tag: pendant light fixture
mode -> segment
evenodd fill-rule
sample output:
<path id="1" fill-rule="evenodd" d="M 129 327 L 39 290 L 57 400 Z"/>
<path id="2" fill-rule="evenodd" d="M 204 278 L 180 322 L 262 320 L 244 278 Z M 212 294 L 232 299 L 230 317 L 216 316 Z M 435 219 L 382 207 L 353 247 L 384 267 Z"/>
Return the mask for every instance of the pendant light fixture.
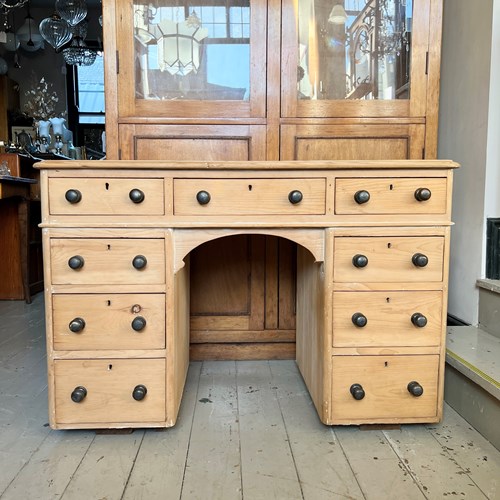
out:
<path id="1" fill-rule="evenodd" d="M 85 0 L 56 0 L 55 7 L 61 18 L 67 22 L 71 26 L 75 26 L 85 19 L 87 12 L 87 6 Z"/>
<path id="2" fill-rule="evenodd" d="M 27 8 L 27 14 L 25 19 L 25 23 L 20 27 L 16 34 L 17 38 L 20 42 L 22 48 L 27 51 L 32 52 L 36 51 L 43 47 L 43 39 L 38 30 L 38 28 L 30 12 L 30 5 L 28 1 Z"/>
<path id="3" fill-rule="evenodd" d="M 78 37 L 74 37 L 72 40 L 70 45 L 62 50 L 64 59 L 67 64 L 72 65 L 84 66 L 88 66 L 92 65 L 95 61 L 97 55 L 97 51 L 88 47 L 82 38 Z"/>
<path id="4" fill-rule="evenodd" d="M 51 17 L 42 20 L 39 26 L 40 33 L 44 40 L 52 46 L 57 51 L 71 40 L 72 36 L 71 26 L 55 12 Z"/>

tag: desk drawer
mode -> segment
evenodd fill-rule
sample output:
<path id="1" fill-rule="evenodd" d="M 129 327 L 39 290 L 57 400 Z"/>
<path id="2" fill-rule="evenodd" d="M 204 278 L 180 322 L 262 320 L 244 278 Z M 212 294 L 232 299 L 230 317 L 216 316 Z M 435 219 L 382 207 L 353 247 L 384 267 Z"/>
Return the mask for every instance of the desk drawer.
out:
<path id="1" fill-rule="evenodd" d="M 165 284 L 165 252 L 163 239 L 157 239 L 75 238 L 53 238 L 50 244 L 52 284 Z"/>
<path id="2" fill-rule="evenodd" d="M 334 281 L 339 282 L 377 283 L 384 282 L 438 282 L 443 280 L 444 236 L 428 236 L 394 237 L 388 236 L 386 237 L 336 237 L 334 245 Z"/>
<path id="3" fill-rule="evenodd" d="M 263 215 L 320 215 L 325 213 L 326 182 L 325 178 L 259 179 L 246 178 L 248 179 L 174 179 L 174 215 Z"/>
<path id="4" fill-rule="evenodd" d="M 53 296 L 53 326 L 54 350 L 149 349 L 165 349 L 165 294 L 70 294 Z"/>
<path id="5" fill-rule="evenodd" d="M 404 214 L 445 214 L 447 205 L 447 178 L 395 178 L 387 177 L 385 178 L 337 178 L 335 182 L 335 214 L 361 214 L 370 215 L 385 214 L 389 215 Z"/>
<path id="6" fill-rule="evenodd" d="M 119 215 L 161 215 L 165 214 L 164 189 L 164 179 L 107 178 L 49 178 L 49 211 L 51 215 L 102 215 L 106 216 Z"/>
<path id="7" fill-rule="evenodd" d="M 428 291 L 402 292 L 388 291 L 386 292 L 334 292 L 333 297 L 333 347 L 421 346 L 439 346 L 442 330 L 442 291 Z"/>
<path id="8" fill-rule="evenodd" d="M 334 356 L 332 368 L 332 415 L 334 420 L 348 421 L 359 419 L 369 420 L 380 419 L 434 417 L 437 412 L 437 397 L 439 362 L 439 355 L 410 355 L 406 356 Z M 412 395 L 407 386 L 412 382 L 417 382 L 424 392 L 419 396 Z M 356 400 L 351 392 L 351 387 L 358 383 L 364 393 L 364 398 Z"/>
<path id="9" fill-rule="evenodd" d="M 124 422 L 157 422 L 165 420 L 165 360 L 161 359 L 108 359 L 106 360 L 58 360 L 54 361 L 55 381 L 55 404 L 56 422 L 67 424 L 75 423 Z M 138 386 L 146 387 L 146 393 L 143 398 L 138 400 L 134 399 L 133 392 L 139 398 L 145 393 Z M 85 396 L 78 402 L 73 401 L 79 397 Z M 75 388 L 83 388 L 76 392 Z"/>

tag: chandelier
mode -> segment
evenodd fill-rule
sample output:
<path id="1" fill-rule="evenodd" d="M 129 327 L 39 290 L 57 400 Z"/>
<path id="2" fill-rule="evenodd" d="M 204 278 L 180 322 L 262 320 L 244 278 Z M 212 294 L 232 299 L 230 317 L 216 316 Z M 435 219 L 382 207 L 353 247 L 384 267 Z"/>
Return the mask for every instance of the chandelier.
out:
<path id="1" fill-rule="evenodd" d="M 71 65 L 86 66 L 90 66 L 95 62 L 97 54 L 97 50 L 93 48 L 88 47 L 82 38 L 75 36 L 68 47 L 62 50 L 64 59 L 67 64 Z"/>
<path id="2" fill-rule="evenodd" d="M 27 3 L 28 0 L 0 0 L 0 7 L 5 10 L 7 11 L 12 9 L 19 8 L 23 6 Z"/>

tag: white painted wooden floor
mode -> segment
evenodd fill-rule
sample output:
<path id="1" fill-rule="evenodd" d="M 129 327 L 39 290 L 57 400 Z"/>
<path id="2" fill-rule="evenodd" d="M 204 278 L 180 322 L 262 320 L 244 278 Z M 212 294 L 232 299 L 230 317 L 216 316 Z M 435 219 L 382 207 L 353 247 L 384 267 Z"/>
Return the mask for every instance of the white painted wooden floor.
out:
<path id="1" fill-rule="evenodd" d="M 53 431 L 48 428 L 44 330 L 41 294 L 31 303 L 0 301 L 0 496 L 1 500 L 64 499 L 92 500 L 135 499 L 301 499 L 314 500 L 343 498 L 384 500 L 389 499 L 500 499 L 500 453 L 450 408 L 446 406 L 444 422 L 438 425 L 405 425 L 399 430 L 361 430 L 357 428 L 327 427 L 320 423 L 294 362 L 289 361 L 192 363 L 177 427 L 166 430 L 137 430 L 127 435 L 104 435 L 89 431 Z"/>

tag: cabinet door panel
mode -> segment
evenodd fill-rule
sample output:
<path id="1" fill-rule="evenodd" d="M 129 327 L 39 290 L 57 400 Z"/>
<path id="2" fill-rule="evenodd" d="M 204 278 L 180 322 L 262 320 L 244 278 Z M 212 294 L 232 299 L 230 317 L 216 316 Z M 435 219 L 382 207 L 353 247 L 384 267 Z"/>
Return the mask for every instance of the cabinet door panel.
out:
<path id="1" fill-rule="evenodd" d="M 253 160 L 265 160 L 266 154 L 266 126 L 226 125 L 120 125 L 121 159 L 217 161 L 234 160 L 242 161 Z"/>
<path id="2" fill-rule="evenodd" d="M 283 125 L 281 137 L 281 160 L 373 160 L 422 159 L 424 152 L 424 143 L 425 125 Z"/>

